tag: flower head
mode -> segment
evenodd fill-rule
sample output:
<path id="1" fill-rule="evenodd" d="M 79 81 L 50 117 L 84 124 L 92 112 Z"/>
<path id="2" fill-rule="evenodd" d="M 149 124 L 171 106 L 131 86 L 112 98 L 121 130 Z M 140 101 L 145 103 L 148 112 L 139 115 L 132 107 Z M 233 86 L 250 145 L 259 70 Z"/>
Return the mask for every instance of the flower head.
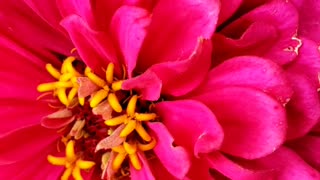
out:
<path id="1" fill-rule="evenodd" d="M 320 174 L 307 164 L 318 165 L 305 153 L 307 148 L 297 148 L 303 138 L 309 139 L 310 132 L 316 132 L 320 114 L 317 110 L 320 106 L 317 94 L 319 66 L 319 53 L 311 35 L 305 33 L 306 24 L 299 25 L 301 11 L 307 7 L 299 1 L 234 1 L 228 2 L 215 0 L 193 1 L 189 0 L 175 1 L 164 0 L 154 1 L 68 1 L 57 1 L 51 4 L 27 0 L 17 7 L 14 2 L 5 6 L 10 11 L 1 11 L 7 15 L 18 16 L 18 12 L 27 14 L 27 18 L 34 18 L 34 22 L 25 21 L 24 17 L 12 22 L 0 16 L 9 26 L 0 29 L 6 35 L 0 38 L 1 55 L 6 59 L 14 59 L 1 68 L 9 80 L 1 82 L 5 85 L 1 94 L 8 104 L 2 113 L 7 120 L 0 129 L 0 164 L 6 171 L 0 172 L 0 177 L 6 179 L 23 169 L 16 178 L 85 179 L 108 179 L 128 177 L 132 179 L 208 179 L 212 177 L 224 177 L 233 179 L 290 178 L 296 173 L 302 178 L 318 178 Z M 22 38 L 17 32 L 39 38 L 33 45 L 28 36 Z M 23 31 L 18 27 L 21 22 L 29 22 L 27 31 Z M 40 34 L 33 34 L 34 24 L 38 25 Z M 31 168 L 26 165 L 33 159 L 37 160 Z M 313 147 L 316 141 L 310 140 L 308 144 Z M 286 156 L 293 162 L 286 165 Z M 23 71 L 17 71 L 17 66 L 24 67 Z M 38 171 L 39 166 L 43 167 L 43 172 Z M 33 78 L 24 78 L 25 73 Z M 25 104 L 30 106 L 24 111 Z M 21 142 L 21 136 L 27 140 Z M 302 160 L 297 153 L 307 160 Z M 309 57 L 317 62 L 312 63 Z"/>

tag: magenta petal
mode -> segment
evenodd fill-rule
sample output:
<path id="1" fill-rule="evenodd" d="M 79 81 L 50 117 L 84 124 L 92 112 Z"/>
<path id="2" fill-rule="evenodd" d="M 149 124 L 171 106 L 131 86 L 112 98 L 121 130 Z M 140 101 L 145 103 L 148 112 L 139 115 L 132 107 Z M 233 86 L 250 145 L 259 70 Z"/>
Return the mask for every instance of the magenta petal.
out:
<path id="1" fill-rule="evenodd" d="M 24 45 L 25 49 L 32 50 L 35 54 L 45 56 L 44 59 L 48 57 L 52 57 L 51 51 L 53 52 L 65 55 L 69 54 L 70 49 L 72 49 L 72 46 L 69 40 L 61 33 L 52 28 L 49 24 L 42 19 L 33 11 L 23 1 L 19 0 L 2 0 L 0 3 L 0 22 L 1 20 L 0 29 L 1 37 L 6 37 L 16 42 L 20 45 Z M 50 10 L 45 8 L 43 11 L 51 11 L 47 14 L 54 13 Z M 44 4 L 52 4 L 51 2 L 43 3 Z M 42 4 L 42 1 L 38 2 Z"/>
<path id="2" fill-rule="evenodd" d="M 208 78 L 194 93 L 204 93 L 209 92 L 213 89 L 221 87 L 232 86 L 238 86 L 249 87 L 259 89 L 264 92 L 272 96 L 278 100 L 282 103 L 287 103 L 289 100 L 293 92 L 288 81 L 284 72 L 279 66 L 271 61 L 262 58 L 251 56 L 244 56 L 242 57 L 236 57 L 228 60 L 219 65 L 211 70 L 209 74 Z"/>
<path id="3" fill-rule="evenodd" d="M 148 161 L 144 155 L 143 153 L 138 152 L 138 156 L 140 161 L 142 165 L 142 169 L 140 170 L 136 170 L 130 163 L 130 175 L 132 180 L 155 180 L 155 177 L 153 175 L 148 163 Z"/>
<path id="4" fill-rule="evenodd" d="M 216 24 L 220 25 L 230 18 L 236 11 L 239 7 L 243 0 L 221 0 L 221 4 L 219 16 L 218 21 L 218 23 Z"/>
<path id="5" fill-rule="evenodd" d="M 190 170 L 187 175 L 190 180 L 196 179 L 207 180 L 212 180 L 213 178 L 209 171 L 210 168 L 208 164 L 205 159 L 202 158 L 200 159 L 193 157 L 192 162 L 192 164 Z M 216 178 L 215 176 L 214 178 Z M 186 178 L 185 180 L 187 180 Z"/>
<path id="6" fill-rule="evenodd" d="M 290 80 L 295 93 L 294 93 L 292 98 L 290 102 L 286 106 L 288 118 L 288 129 L 287 138 L 290 139 L 300 137 L 306 134 L 319 122 L 320 112 L 320 104 L 318 95 L 317 88 L 314 84 L 310 82 L 308 78 L 302 74 L 288 73 L 288 79 Z"/>
<path id="7" fill-rule="evenodd" d="M 52 109 L 44 102 L 35 100 L 41 95 L 35 90 L 40 83 L 49 82 L 53 80 L 45 69 L 45 62 L 42 60 L 36 57 L 25 49 L 3 38 L 0 38 L 0 57 L 6 62 L 1 64 L 0 69 L 0 75 L 1 79 L 0 84 L 0 115 L 1 119 L 0 134 L 6 133 L 16 129 L 40 123 L 41 118 L 51 113 Z M 47 59 L 49 63 L 54 63 L 57 61 L 51 61 Z"/>
<path id="8" fill-rule="evenodd" d="M 157 101 L 160 97 L 161 90 L 162 86 L 162 82 L 161 81 L 155 73 L 151 71 L 147 71 L 141 75 L 124 81 L 122 85 L 122 89 L 127 90 L 135 90 L 140 93 L 142 99 L 148 100 L 151 101 Z"/>
<path id="9" fill-rule="evenodd" d="M 139 71 L 144 71 L 152 65 L 157 63 L 187 59 L 192 53 L 197 43 L 198 38 L 202 37 L 209 40 L 215 30 L 216 25 L 219 12 L 219 0 L 211 0 L 197 1 L 189 0 L 181 1 L 163 0 L 158 2 L 153 11 L 152 21 L 148 30 L 148 33 L 142 47 L 142 50 L 137 64 Z"/>
<path id="10" fill-rule="evenodd" d="M 112 42 L 110 38 L 106 33 L 102 32 L 98 32 L 91 29 L 85 21 L 75 14 L 64 19 L 61 24 L 68 32 L 74 44 L 77 49 L 77 51 L 82 58 L 82 59 L 86 64 L 88 66 L 92 69 L 97 73 L 103 74 L 102 68 L 107 66 L 108 63 L 113 62 L 115 65 L 117 73 L 120 73 L 120 62 L 118 62 L 115 54 L 115 50 L 113 47 Z"/>
<path id="11" fill-rule="evenodd" d="M 0 165 L 7 164 L 15 163 L 15 162 L 23 160 L 29 157 L 38 152 L 45 147 L 57 140 L 58 134 L 54 130 L 49 130 L 39 125 L 35 125 L 33 126 L 27 127 L 11 132 L 7 134 L 2 134 L 0 137 Z"/>
<path id="12" fill-rule="evenodd" d="M 299 50 L 299 54 L 295 61 L 289 66 L 287 70 L 293 73 L 299 73 L 306 74 L 311 81 L 318 87 L 320 87 L 318 76 L 318 74 L 320 71 L 320 53 L 318 47 L 318 45 L 314 42 L 310 40 L 303 38 L 302 39 L 303 44 Z"/>
<path id="13" fill-rule="evenodd" d="M 222 154 L 218 152 L 214 152 L 216 153 L 212 153 L 206 157 L 208 163 L 209 163 L 210 167 L 214 169 L 230 179 L 240 179 L 251 180 L 264 179 L 268 179 L 274 176 L 274 172 L 271 170 L 257 170 L 246 168 L 234 162 L 226 157 Z"/>
<path id="14" fill-rule="evenodd" d="M 124 58 L 128 76 L 131 78 L 133 69 L 135 68 L 139 52 L 143 41 L 146 34 L 146 28 L 149 24 L 151 19 L 149 12 L 143 9 L 132 6 L 123 6 L 117 10 L 111 22 L 111 31 L 113 36 L 117 41 L 121 51 Z"/>
<path id="15" fill-rule="evenodd" d="M 63 0 L 56 0 L 56 5 L 61 13 L 62 16 L 65 17 L 72 15 L 77 15 L 84 19 L 88 25 L 92 28 L 94 28 L 96 27 L 92 8 L 91 7 L 91 1 L 89 0 L 80 0 L 82 1 L 76 0 L 67 0 L 69 1 Z"/>
<path id="16" fill-rule="evenodd" d="M 242 55 L 255 55 L 268 58 L 282 65 L 291 62 L 297 55 L 297 49 L 301 46 L 301 42 L 296 37 L 296 33 L 298 26 L 298 14 L 294 6 L 290 3 L 282 1 L 273 1 L 255 9 L 232 23 L 222 30 L 221 34 L 218 34 L 213 37 L 214 49 L 213 55 L 215 60 L 219 62 L 232 57 Z"/>
<path id="17" fill-rule="evenodd" d="M 157 113 L 161 118 L 162 122 L 171 133 L 174 138 L 176 144 L 178 144 L 193 152 L 197 157 L 201 153 L 208 153 L 212 151 L 220 148 L 223 138 L 223 132 L 221 127 L 217 121 L 213 113 L 206 106 L 199 102 L 190 100 L 183 100 L 179 101 L 166 101 L 155 104 L 155 109 Z"/>
<path id="18" fill-rule="evenodd" d="M 320 146 L 320 137 L 316 136 L 308 135 L 296 140 L 289 143 L 289 147 L 299 154 L 306 162 L 319 171 L 320 171 L 320 150 L 319 152 Z"/>
<path id="19" fill-rule="evenodd" d="M 207 74 L 209 70 L 211 63 L 211 44 L 208 40 L 199 39 L 198 44 L 191 56 L 185 60 L 156 64 L 150 67 L 149 70 L 155 73 L 159 78 L 162 82 L 162 93 L 173 96 L 179 96 L 184 95 L 192 90 L 200 84 Z"/>
<path id="20" fill-rule="evenodd" d="M 56 1 L 48 1 L 48 2 L 41 0 L 24 0 L 26 4 L 28 4 L 33 11 L 35 12 L 48 23 L 53 27 L 57 29 L 59 29 L 59 24 L 62 18 L 62 17 L 57 6 Z"/>
<path id="21" fill-rule="evenodd" d="M 187 151 L 182 147 L 180 146 L 173 146 L 174 139 L 163 124 L 159 122 L 154 122 L 156 123 L 148 123 L 148 127 L 152 130 L 152 134 L 155 139 L 156 137 L 157 144 L 153 150 L 164 167 L 174 176 L 179 179 L 181 179 L 185 177 L 190 167 L 190 162 Z"/>
<path id="22" fill-rule="evenodd" d="M 285 112 L 283 106 L 266 94 L 254 89 L 237 87 L 226 87 L 224 88 L 216 89 L 204 94 L 201 94 L 193 98 L 202 102 L 210 108 L 216 116 L 224 131 L 224 138 L 221 150 L 232 155 L 248 159 L 253 159 L 262 157 L 273 152 L 275 148 L 279 146 L 284 142 L 287 128 Z"/>
<path id="23" fill-rule="evenodd" d="M 61 166 L 54 166 L 49 163 L 47 159 L 47 155 L 52 153 L 56 151 L 56 143 L 51 143 L 50 145 L 43 147 L 44 148 L 39 151 L 40 152 L 34 153 L 29 157 L 22 161 L 17 162 L 12 164 L 0 165 L 1 170 L 0 175 L 0 179 L 38 179 L 47 180 L 60 179 L 65 167 Z"/>
<path id="24" fill-rule="evenodd" d="M 318 171 L 317 171 L 311 167 L 304 161 L 298 155 L 288 148 L 283 147 L 266 157 L 256 160 L 256 166 L 258 166 L 271 169 L 276 171 L 276 175 L 275 179 L 291 180 L 294 179 L 300 180 L 304 179 L 308 179 L 313 180 L 320 179 L 320 175 Z"/>
<path id="25" fill-rule="evenodd" d="M 293 4 L 295 5 L 299 12 L 299 27 L 298 31 L 299 35 L 301 35 L 310 39 L 314 41 L 318 44 L 320 43 L 320 35 L 319 33 L 320 29 L 319 18 L 318 18 L 320 14 L 320 1 L 314 0 L 292 0 Z"/>

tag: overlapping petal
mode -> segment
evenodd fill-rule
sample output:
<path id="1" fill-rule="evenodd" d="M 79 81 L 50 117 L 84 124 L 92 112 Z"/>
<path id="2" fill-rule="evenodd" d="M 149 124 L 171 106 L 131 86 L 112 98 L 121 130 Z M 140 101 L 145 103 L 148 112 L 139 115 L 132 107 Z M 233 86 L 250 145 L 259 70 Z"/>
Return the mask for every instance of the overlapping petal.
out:
<path id="1" fill-rule="evenodd" d="M 160 0 L 156 5 L 153 11 L 152 21 L 148 29 L 148 33 L 142 47 L 137 66 L 139 71 L 144 71 L 152 65 L 163 62 L 183 60 L 188 58 L 192 53 L 197 43 L 199 37 L 210 38 L 215 29 L 219 12 L 219 2 L 216 0 L 194 1 L 190 0 L 179 1 L 165 0 Z"/>
<path id="2" fill-rule="evenodd" d="M 222 30 L 221 33 L 218 33 L 213 36 L 213 43 L 217 45 L 213 50 L 213 60 L 219 62 L 232 57 L 242 55 L 255 55 L 269 58 L 280 64 L 285 64 L 291 62 L 297 55 L 297 49 L 301 46 L 301 42 L 296 37 L 296 31 L 298 27 L 298 14 L 295 8 L 292 4 L 281 1 L 274 1 L 257 8 L 233 22 Z"/>
<path id="3" fill-rule="evenodd" d="M 180 100 L 182 101 L 165 102 L 167 101 L 161 102 L 155 105 L 155 109 L 157 113 L 162 119 L 163 123 L 166 127 L 171 133 L 176 143 L 186 148 L 190 151 L 194 153 L 195 156 L 199 156 L 200 153 L 207 153 L 219 149 L 221 145 L 223 138 L 223 132 L 221 127 L 217 121 L 213 113 L 204 105 L 199 102 L 190 100 Z"/>
<path id="4" fill-rule="evenodd" d="M 196 91 L 190 94 L 198 94 L 202 92 L 208 92 L 214 89 L 222 87 L 233 86 L 251 87 L 252 88 L 258 89 L 272 96 L 280 102 L 283 103 L 287 103 L 290 99 L 293 92 L 290 86 L 289 82 L 286 78 L 285 72 L 276 64 L 269 60 L 262 58 L 251 56 L 240 56 L 228 60 L 224 62 L 212 69 L 208 75 L 207 79 L 200 85 Z"/>
<path id="5" fill-rule="evenodd" d="M 103 74 L 102 67 L 107 67 L 107 64 L 111 62 L 115 64 L 117 68 L 115 70 L 120 76 L 121 67 L 117 58 L 115 49 L 114 48 L 111 39 L 107 33 L 95 31 L 89 27 L 87 23 L 80 17 L 76 15 L 72 15 L 64 19 L 61 23 L 63 27 L 67 30 L 78 52 L 82 59 L 86 64 L 88 66 L 96 72 L 96 73 Z"/>
<path id="6" fill-rule="evenodd" d="M 132 72 L 136 65 L 137 60 L 140 49 L 146 34 L 146 29 L 150 22 L 150 16 L 149 12 L 144 9 L 132 6 L 123 6 L 117 10 L 112 19 L 111 24 L 111 31 L 113 36 L 116 40 L 120 50 L 123 56 L 126 67 L 128 77 L 131 78 L 132 76 Z"/>
<path id="7" fill-rule="evenodd" d="M 173 141 L 174 143 L 174 140 L 170 133 L 167 129 L 162 123 L 156 122 L 154 123 L 149 123 L 148 126 L 152 131 L 153 135 L 156 139 L 157 143 L 156 148 L 155 146 L 154 151 L 157 156 L 162 164 L 167 170 L 173 176 L 179 179 L 183 179 L 186 175 L 190 167 L 191 163 L 189 158 L 190 158 L 187 152 L 184 147 L 178 146 L 174 146 Z"/>
<path id="8" fill-rule="evenodd" d="M 284 107 L 271 97 L 260 91 L 251 88 L 233 87 L 226 87 L 222 88 L 214 89 L 209 92 L 204 92 L 192 98 L 202 102 L 210 108 L 216 116 L 224 131 L 224 140 L 221 149 L 222 151 L 232 155 L 242 157 L 248 159 L 253 159 L 261 157 L 271 153 L 284 142 L 287 128 L 285 112 Z"/>

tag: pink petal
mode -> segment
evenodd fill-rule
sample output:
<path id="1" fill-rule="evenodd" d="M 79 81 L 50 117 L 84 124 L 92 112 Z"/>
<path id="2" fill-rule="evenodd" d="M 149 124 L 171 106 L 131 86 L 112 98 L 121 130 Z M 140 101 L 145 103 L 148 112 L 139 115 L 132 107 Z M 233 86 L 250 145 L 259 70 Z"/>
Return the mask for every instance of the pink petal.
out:
<path id="1" fill-rule="evenodd" d="M 220 62 L 235 56 L 244 55 L 255 55 L 265 57 L 273 60 L 279 64 L 286 64 L 292 61 L 297 55 L 297 49 L 301 46 L 301 42 L 296 37 L 296 32 L 298 24 L 298 15 L 295 8 L 289 3 L 282 1 L 274 1 L 273 3 L 269 3 L 254 10 L 243 16 L 223 29 L 221 33 L 214 36 L 213 39 L 214 46 L 213 57 L 215 61 Z"/>
<path id="2" fill-rule="evenodd" d="M 61 14 L 64 18 L 69 16 L 72 15 L 77 15 L 84 19 L 86 22 L 90 27 L 95 29 L 96 27 L 93 11 L 91 5 L 91 1 L 89 0 L 67 0 L 69 1 L 63 0 L 56 0 L 56 3 L 59 10 Z"/>
<path id="3" fill-rule="evenodd" d="M 154 4 L 154 0 L 106 0 L 94 0 L 96 1 L 91 1 L 91 3 L 93 11 L 95 17 L 95 21 L 97 25 L 99 30 L 104 31 L 109 29 L 109 26 L 112 18 L 117 10 L 122 6 L 129 5 L 127 6 L 132 6 L 141 7 L 151 11 Z"/>
<path id="4" fill-rule="evenodd" d="M 234 162 L 226 157 L 222 154 L 218 152 L 214 152 L 216 153 L 212 153 L 206 157 L 208 163 L 209 163 L 210 167 L 214 169 L 230 179 L 237 179 L 250 180 L 265 179 L 269 179 L 273 177 L 275 173 L 271 170 L 259 170 L 258 168 L 252 169 L 242 166 L 241 165 Z"/>
<path id="5" fill-rule="evenodd" d="M 294 179 L 300 180 L 301 179 L 312 179 L 317 180 L 315 179 L 320 179 L 320 175 L 318 171 L 317 171 L 311 167 L 305 162 L 295 153 L 291 150 L 284 147 L 283 147 L 266 157 L 260 159 L 256 161 L 256 166 L 272 169 L 276 171 L 276 175 L 275 179 L 291 180 Z"/>
<path id="6" fill-rule="evenodd" d="M 61 24 L 68 32 L 78 52 L 82 59 L 86 64 L 88 66 L 92 69 L 97 73 L 104 74 L 101 68 L 106 68 L 108 63 L 113 62 L 115 65 L 117 74 L 121 75 L 120 74 L 120 66 L 115 54 L 115 50 L 111 40 L 107 33 L 95 31 L 91 29 L 85 21 L 78 16 L 73 15 L 64 19 Z"/>
<path id="7" fill-rule="evenodd" d="M 78 76 L 77 81 L 79 84 L 78 96 L 83 98 L 88 96 L 92 94 L 100 89 L 100 87 L 99 87 L 90 80 L 89 78 L 85 77 L 79 77 Z"/>
<path id="8" fill-rule="evenodd" d="M 120 145 L 125 141 L 125 138 L 121 137 L 120 138 L 120 134 L 126 125 L 122 124 L 113 131 L 111 135 L 101 140 L 100 141 L 96 146 L 95 151 L 98 151 L 102 149 L 107 150 Z"/>
<path id="9" fill-rule="evenodd" d="M 39 101 L 35 100 L 40 96 L 36 89 L 39 84 L 52 81 L 54 79 L 45 71 L 45 61 L 42 60 L 36 57 L 25 49 L 20 47 L 6 39 L 0 37 L 0 55 L 2 59 L 7 61 L 0 66 L 0 74 L 1 78 L 0 85 L 0 115 L 2 124 L 0 127 L 0 134 L 2 134 L 23 127 L 40 123 L 41 118 L 51 113 L 52 113 L 52 108 L 48 107 L 46 102 Z M 57 61 L 51 61 L 48 58 L 48 62 L 54 63 Z"/>
<path id="10" fill-rule="evenodd" d="M 63 110 L 59 110 L 42 118 L 41 123 L 42 126 L 49 129 L 57 129 L 62 128 L 66 126 L 75 120 L 75 118 L 73 115 L 71 110 L 65 109 L 61 109 Z"/>
<path id="11" fill-rule="evenodd" d="M 319 18 L 318 18 L 320 14 L 320 2 L 315 0 L 292 0 L 293 4 L 295 5 L 299 12 L 299 27 L 298 31 L 299 35 L 301 35 L 310 39 L 314 41 L 318 44 L 320 43 L 320 37 L 319 33 L 320 29 Z"/>
<path id="12" fill-rule="evenodd" d="M 45 180 L 60 179 L 62 172 L 63 174 L 64 167 L 62 166 L 54 166 L 50 164 L 47 160 L 47 155 L 51 154 L 51 153 L 56 151 L 56 143 L 52 143 L 44 147 L 36 153 L 34 153 L 29 157 L 22 161 L 17 162 L 12 164 L 0 165 L 1 170 L 0 175 L 0 179 L 40 179 Z"/>
<path id="13" fill-rule="evenodd" d="M 212 151 L 220 148 L 223 138 L 223 132 L 213 113 L 206 106 L 199 102 L 190 100 L 182 100 L 180 101 L 164 101 L 156 104 L 155 107 L 156 113 L 160 116 L 163 123 L 172 135 L 174 137 L 175 143 L 180 145 L 191 151 L 198 157 L 200 153 L 208 153 Z"/>
<path id="14" fill-rule="evenodd" d="M 209 171 L 210 166 L 209 168 L 208 164 L 205 159 L 200 159 L 193 157 L 192 164 L 190 169 L 188 173 L 188 178 L 193 179 L 210 180 L 214 179 L 213 178 Z"/>
<path id="15" fill-rule="evenodd" d="M 120 49 L 124 58 L 128 76 L 130 79 L 132 76 L 132 72 L 135 67 L 139 52 L 143 41 L 146 34 L 146 29 L 150 22 L 150 16 L 149 12 L 141 8 L 136 7 L 132 6 L 123 6 L 117 10 L 112 19 L 111 24 L 111 32 L 113 36 L 117 41 Z"/>
<path id="16" fill-rule="evenodd" d="M 157 179 L 174 180 L 176 180 L 176 178 L 168 172 L 166 168 L 162 165 L 158 158 L 152 158 L 148 160 L 149 164 L 151 164 L 150 168 L 152 169 L 153 176 Z"/>
<path id="17" fill-rule="evenodd" d="M 179 96 L 184 95 L 192 90 L 200 84 L 207 74 L 209 70 L 211 63 L 211 44 L 208 40 L 199 39 L 198 44 L 191 56 L 185 60 L 156 64 L 150 67 L 149 70 L 155 73 L 159 78 L 162 82 L 163 87 L 162 88 L 162 94 L 165 94 L 173 96 Z"/>
<path id="18" fill-rule="evenodd" d="M 99 105 L 92 109 L 92 113 L 96 115 L 101 115 L 103 120 L 104 119 L 107 120 L 112 118 L 112 114 L 113 110 L 108 101 L 104 100 L 106 101 L 101 102 Z"/>
<path id="19" fill-rule="evenodd" d="M 0 32 L 2 36 L 7 38 L 18 43 L 27 49 L 32 50 L 35 54 L 40 55 L 45 57 L 42 58 L 53 58 L 52 52 L 60 54 L 67 55 L 72 48 L 71 42 L 61 33 L 52 28 L 49 24 L 42 19 L 23 2 L 19 0 L 2 0 L 0 3 Z M 44 11 L 46 10 L 50 13 L 55 12 L 45 8 Z"/>
<path id="20" fill-rule="evenodd" d="M 155 73 L 151 71 L 147 71 L 141 75 L 124 81 L 122 85 L 122 89 L 125 90 L 136 90 L 141 95 L 141 99 L 143 99 L 151 101 L 157 101 L 160 97 L 161 90 L 162 86 L 162 82 L 161 81 Z"/>
<path id="21" fill-rule="evenodd" d="M 155 122 L 153 123 L 148 123 L 148 127 L 153 131 L 152 136 L 156 139 L 157 143 L 157 144 L 153 150 L 162 164 L 167 170 L 169 172 L 174 176 L 179 179 L 181 179 L 186 176 L 191 164 L 188 156 L 189 156 L 187 152 L 183 147 L 179 146 L 175 146 L 173 145 L 174 139 L 163 124 L 159 122 Z"/>
<path id="22" fill-rule="evenodd" d="M 148 30 L 148 33 L 142 47 L 142 51 L 137 65 L 139 71 L 144 71 L 152 65 L 162 62 L 174 61 L 187 59 L 192 53 L 196 46 L 198 38 L 202 37 L 205 38 L 210 38 L 215 30 L 216 25 L 219 12 L 219 2 L 215 0 L 195 1 L 191 0 L 181 1 L 163 0 L 158 2 L 153 11 L 152 21 Z"/>
<path id="23" fill-rule="evenodd" d="M 287 68 L 287 70 L 293 73 L 299 73 L 306 74 L 311 81 L 318 87 L 320 87 L 318 76 L 318 74 L 320 71 L 320 53 L 318 47 L 318 45 L 314 42 L 310 40 L 303 38 L 302 39 L 303 44 L 299 50 L 299 54 L 295 61 Z"/>
<path id="24" fill-rule="evenodd" d="M 320 104 L 317 89 L 317 87 L 309 81 L 308 77 L 301 74 L 288 73 L 288 78 L 291 82 L 294 92 L 293 96 L 290 102 L 286 105 L 288 120 L 288 129 L 287 138 L 290 139 L 300 137 L 306 134 L 319 122 L 320 112 Z"/>
<path id="25" fill-rule="evenodd" d="M 219 16 L 218 21 L 218 23 L 216 24 L 220 25 L 230 18 L 236 11 L 240 6 L 243 0 L 221 0 L 221 4 Z"/>
<path id="26" fill-rule="evenodd" d="M 208 79 L 192 94 L 196 93 L 201 94 L 199 93 L 209 92 L 213 89 L 220 88 L 218 87 L 235 86 L 250 87 L 258 89 L 272 96 L 278 100 L 282 103 L 287 103 L 289 100 L 293 92 L 288 81 L 284 72 L 279 66 L 271 61 L 262 58 L 251 56 L 245 56 L 241 57 L 236 57 L 228 60 L 219 65 L 211 70 L 209 74 Z"/>
<path id="27" fill-rule="evenodd" d="M 138 152 L 138 156 L 140 161 L 142 165 L 142 169 L 140 170 L 136 170 L 130 163 L 130 175 L 132 180 L 155 180 L 155 177 L 154 177 L 152 172 L 149 166 L 148 161 L 142 152 Z"/>
<path id="28" fill-rule="evenodd" d="M 7 134 L 2 134 L 0 137 L 0 165 L 14 163 L 26 159 L 34 154 L 39 152 L 42 149 L 46 147 L 50 144 L 54 142 L 58 139 L 58 135 L 55 131 L 44 128 L 39 125 L 35 125 L 33 126 L 27 127 L 13 131 Z"/>
<path id="29" fill-rule="evenodd" d="M 283 106 L 266 94 L 254 89 L 238 87 L 223 87 L 225 88 L 214 89 L 209 92 L 201 94 L 193 98 L 202 102 L 210 108 L 216 116 L 224 131 L 224 139 L 221 150 L 229 154 L 247 159 L 253 159 L 262 157 L 273 152 L 275 148 L 281 145 L 285 139 L 286 131 L 286 118 Z"/>
<path id="30" fill-rule="evenodd" d="M 38 15 L 45 21 L 49 24 L 54 28 L 58 30 L 61 28 L 59 24 L 62 19 L 62 17 L 57 6 L 56 1 L 50 1 L 48 2 L 40 0 L 24 0 L 25 3 Z"/>
<path id="31" fill-rule="evenodd" d="M 292 149 L 303 158 L 306 162 L 319 171 L 320 171 L 320 150 L 319 152 L 320 146 L 320 139 L 318 136 L 308 135 L 289 143 L 289 147 Z"/>

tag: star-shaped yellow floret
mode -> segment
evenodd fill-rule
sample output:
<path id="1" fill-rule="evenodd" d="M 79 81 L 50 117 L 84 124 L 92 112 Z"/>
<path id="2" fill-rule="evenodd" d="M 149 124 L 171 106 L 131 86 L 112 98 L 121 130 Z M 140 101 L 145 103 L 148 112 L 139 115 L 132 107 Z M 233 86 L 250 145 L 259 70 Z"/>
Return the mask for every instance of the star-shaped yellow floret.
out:
<path id="1" fill-rule="evenodd" d="M 127 108 L 126 113 L 126 114 L 118 116 L 114 118 L 109 119 L 105 121 L 105 124 L 109 126 L 116 126 L 122 124 L 126 124 L 125 128 L 121 131 L 120 136 L 121 137 L 125 137 L 135 130 L 143 140 L 149 142 L 151 139 L 150 135 L 148 134 L 142 125 L 142 122 L 154 120 L 156 118 L 156 114 L 154 113 L 139 113 L 135 112 L 136 105 L 138 97 L 139 96 L 135 95 L 130 98 Z"/>
<path id="2" fill-rule="evenodd" d="M 91 161 L 87 161 L 83 160 L 76 156 L 76 155 L 74 151 L 74 143 L 76 143 L 72 140 L 71 140 L 67 143 L 66 148 L 66 157 L 57 157 L 50 155 L 49 154 L 47 158 L 50 163 L 57 166 L 65 166 L 66 169 L 61 177 L 61 180 L 68 180 L 70 177 L 71 176 L 76 180 L 81 180 L 83 179 L 81 175 L 81 170 L 87 170 L 91 168 L 95 165 L 95 163 Z"/>
<path id="3" fill-rule="evenodd" d="M 114 92 L 117 91 L 121 90 L 121 87 L 123 82 L 122 80 L 116 81 L 114 81 L 114 65 L 113 63 L 109 63 L 106 70 L 106 76 L 105 80 L 101 78 L 97 75 L 92 72 L 90 68 L 86 68 L 85 73 L 85 74 L 93 83 L 101 88 L 101 89 L 94 93 L 90 102 L 90 106 L 93 108 L 97 106 L 98 106 L 106 97 L 108 101 L 113 110 L 117 112 L 121 112 L 122 108 Z"/>
<path id="4" fill-rule="evenodd" d="M 73 67 L 72 63 L 77 59 L 75 57 L 71 56 L 66 58 L 62 64 L 61 69 L 60 71 L 54 67 L 51 63 L 46 65 L 46 69 L 50 75 L 56 79 L 58 80 L 55 82 L 46 83 L 40 84 L 37 88 L 38 92 L 48 92 L 53 91 L 55 95 L 57 95 L 60 102 L 66 106 L 69 106 L 77 94 L 79 87 L 78 83 L 77 82 L 77 77 L 83 76 Z M 84 103 L 84 98 L 78 98 L 80 104 L 83 105 Z M 70 91 L 66 90 L 70 89 Z"/>

